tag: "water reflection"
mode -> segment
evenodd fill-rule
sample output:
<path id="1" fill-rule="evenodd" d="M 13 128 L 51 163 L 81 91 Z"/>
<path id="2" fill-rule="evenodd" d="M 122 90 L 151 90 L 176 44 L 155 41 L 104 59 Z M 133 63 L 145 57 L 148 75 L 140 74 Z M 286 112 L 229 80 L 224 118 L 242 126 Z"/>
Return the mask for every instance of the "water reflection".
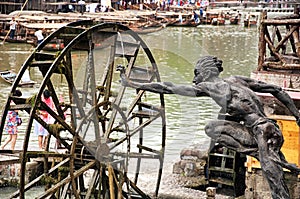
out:
<path id="1" fill-rule="evenodd" d="M 171 81 L 175 83 L 187 84 L 191 84 L 193 76 L 193 69 L 194 65 L 200 56 L 207 55 L 213 55 L 217 56 L 224 61 L 224 71 L 222 76 L 239 75 L 249 76 L 251 71 L 256 68 L 257 60 L 257 46 L 258 36 L 256 28 L 245 28 L 241 26 L 208 26 L 210 25 L 193 28 L 167 28 L 159 32 L 141 36 L 151 50 L 156 60 L 158 66 L 162 81 Z M 191 98 L 173 95 L 169 95 L 165 97 L 166 104 L 167 124 L 167 134 L 166 163 L 170 163 L 178 160 L 181 149 L 195 143 L 209 141 L 203 130 L 206 121 L 214 118 L 219 108 L 210 98 Z M 30 53 L 33 49 L 29 44 L 14 44 L 6 43 L 0 47 L 1 52 L 0 57 L 0 70 L 9 69 L 17 72 Z M 2 110 L 7 95 L 10 90 L 10 86 L 8 84 L 1 82 L 0 87 L 0 109 Z M 32 75 L 33 80 L 41 82 L 41 77 L 35 75 L 33 70 Z M 82 63 L 79 55 L 72 57 L 74 62 Z M 22 132 L 17 140 L 22 143 Z M 82 80 L 79 75 L 75 81 Z M 6 139 L 5 135 L 2 139 Z M 33 135 L 31 139 L 35 139 Z"/>

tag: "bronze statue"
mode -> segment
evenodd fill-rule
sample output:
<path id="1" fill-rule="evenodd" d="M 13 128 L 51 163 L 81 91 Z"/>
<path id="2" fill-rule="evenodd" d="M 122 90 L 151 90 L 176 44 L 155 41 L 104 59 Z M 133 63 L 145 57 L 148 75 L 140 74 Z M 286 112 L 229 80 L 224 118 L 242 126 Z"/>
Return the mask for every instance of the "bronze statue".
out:
<path id="1" fill-rule="evenodd" d="M 273 199 L 286 199 L 290 198 L 287 186 L 284 181 L 284 175 L 283 168 L 287 168 L 293 172 L 300 173 L 300 169 L 286 161 L 281 149 L 284 139 L 278 126 L 274 120 L 267 118 L 263 108 L 263 104 L 255 92 L 269 93 L 282 102 L 296 119 L 298 126 L 300 126 L 300 114 L 294 103 L 287 93 L 283 91 L 280 87 L 246 77 L 238 76 L 234 76 L 224 79 L 220 78 L 219 75 L 223 70 L 222 61 L 213 56 L 204 56 L 198 60 L 194 70 L 194 77 L 193 81 L 194 85 L 178 85 L 168 82 L 142 83 L 134 82 L 129 80 L 125 73 L 125 68 L 120 66 L 116 69 L 120 71 L 121 81 L 123 86 L 127 86 L 142 90 L 165 94 L 176 94 L 186 96 L 195 97 L 210 96 L 221 108 L 218 120 L 209 122 L 205 128 L 206 134 L 215 142 L 241 153 L 253 156 L 260 161 L 263 174 L 268 181 Z"/>

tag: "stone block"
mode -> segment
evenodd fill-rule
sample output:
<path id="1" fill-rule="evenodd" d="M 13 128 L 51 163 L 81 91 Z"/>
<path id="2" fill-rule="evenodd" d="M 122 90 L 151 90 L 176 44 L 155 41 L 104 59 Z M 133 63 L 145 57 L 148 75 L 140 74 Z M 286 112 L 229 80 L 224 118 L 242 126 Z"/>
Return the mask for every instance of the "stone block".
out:
<path id="1" fill-rule="evenodd" d="M 203 160 L 207 160 L 208 156 L 209 146 L 208 144 L 196 144 L 194 145 L 193 145 L 188 148 L 182 149 L 181 153 L 180 154 L 180 158 L 183 160 L 196 160 L 194 161 Z"/>
<path id="2" fill-rule="evenodd" d="M 175 163 L 173 166 L 173 173 L 175 174 L 179 174 L 190 177 L 195 177 L 201 175 L 205 175 L 205 171 L 206 161 L 204 160 L 195 161 L 187 160 L 180 160 L 180 161 Z"/>

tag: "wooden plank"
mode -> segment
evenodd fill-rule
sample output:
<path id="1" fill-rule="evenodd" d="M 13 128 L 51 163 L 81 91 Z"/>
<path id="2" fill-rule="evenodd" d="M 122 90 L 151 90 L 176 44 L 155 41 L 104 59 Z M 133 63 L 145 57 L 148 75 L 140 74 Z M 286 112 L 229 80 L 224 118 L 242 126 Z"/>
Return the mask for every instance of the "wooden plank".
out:
<path id="1" fill-rule="evenodd" d="M 6 155 L 0 155 L 0 165 L 8 165 L 18 163 L 20 162 L 20 158 L 16 156 Z M 2 149 L 1 154 L 3 151 Z"/>
<path id="2" fill-rule="evenodd" d="M 263 66 L 274 69 L 289 70 L 299 70 L 300 68 L 300 64 L 283 64 L 280 62 L 265 62 L 263 65 Z"/>
<path id="3" fill-rule="evenodd" d="M 0 2 L 0 4 L 5 5 L 19 5 L 17 6 L 22 5 L 24 4 L 22 3 L 8 2 L 7 2 Z"/>
<path id="4" fill-rule="evenodd" d="M 50 67 L 52 65 L 53 61 L 51 59 L 50 61 L 48 60 L 44 61 L 35 61 L 31 62 L 30 67 Z"/>
<path id="5" fill-rule="evenodd" d="M 261 22 L 264 25 L 299 25 L 300 23 L 300 19 L 266 19 Z"/>
<path id="6" fill-rule="evenodd" d="M 265 38 L 264 33 L 265 32 L 267 27 L 265 26 L 267 25 L 261 24 L 259 27 L 259 42 L 258 47 L 259 51 L 258 60 L 258 64 L 257 71 L 259 71 L 263 69 L 263 65 L 265 57 L 266 51 L 266 41 L 263 39 Z M 267 17 L 267 13 L 265 12 L 263 12 L 261 16 L 262 19 L 265 19 Z"/>
<path id="7" fill-rule="evenodd" d="M 57 56 L 57 55 L 56 53 L 42 52 L 36 52 L 35 55 L 35 60 L 40 61 L 50 60 L 54 60 Z"/>

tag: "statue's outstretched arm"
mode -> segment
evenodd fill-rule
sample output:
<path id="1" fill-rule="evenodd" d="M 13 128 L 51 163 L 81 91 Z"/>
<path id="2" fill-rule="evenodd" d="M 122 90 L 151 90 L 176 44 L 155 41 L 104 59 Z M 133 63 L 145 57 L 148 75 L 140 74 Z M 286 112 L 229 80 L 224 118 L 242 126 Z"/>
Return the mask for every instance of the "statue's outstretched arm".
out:
<path id="1" fill-rule="evenodd" d="M 143 83 L 135 82 L 130 80 L 127 76 L 125 72 L 126 72 L 124 66 L 118 66 L 116 70 L 120 71 L 121 82 L 123 86 L 131 87 L 137 89 L 149 91 L 157 93 L 166 94 L 176 94 L 186 96 L 190 96 L 194 97 L 199 96 L 207 96 L 207 94 L 203 92 L 201 92 L 201 89 L 197 87 L 185 85 L 176 85 L 170 82 L 163 82 Z"/>
<path id="2" fill-rule="evenodd" d="M 265 93 L 269 93 L 271 94 L 286 106 L 296 119 L 297 121 L 298 126 L 300 126 L 300 117 L 299 110 L 298 110 L 290 96 L 280 87 L 275 85 L 264 83 L 266 82 L 259 81 L 246 77 L 242 77 L 238 76 L 237 78 L 239 78 L 244 81 L 250 89 L 256 92 Z"/>

